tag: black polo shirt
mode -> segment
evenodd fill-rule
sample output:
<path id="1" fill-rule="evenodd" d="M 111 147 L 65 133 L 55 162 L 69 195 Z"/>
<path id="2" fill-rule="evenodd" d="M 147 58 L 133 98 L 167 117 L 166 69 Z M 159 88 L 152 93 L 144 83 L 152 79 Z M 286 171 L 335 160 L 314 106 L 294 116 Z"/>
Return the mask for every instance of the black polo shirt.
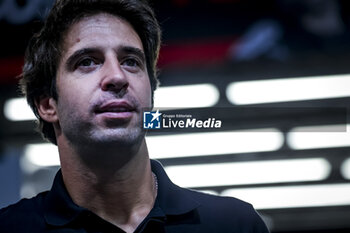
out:
<path id="1" fill-rule="evenodd" d="M 181 188 L 175 185 L 170 181 L 160 163 L 156 161 L 151 161 L 152 171 L 156 174 L 158 181 L 158 194 L 153 208 L 148 215 L 142 222 L 135 231 L 138 233 L 145 232 L 154 233 L 192 232 L 209 233 L 218 232 L 222 233 L 226 232 L 267 233 L 268 231 L 264 223 L 251 205 L 234 198 L 219 197 Z M 70 197 L 64 185 L 60 170 L 56 176 L 51 190 L 39 194 L 35 197 L 30 199 L 24 199 L 15 204 L 0 210 L 0 233 L 42 233 L 46 232 L 55 233 L 59 233 L 63 232 L 68 233 L 118 233 L 124 231 L 112 224 L 104 220 L 92 212 L 75 204 Z"/>

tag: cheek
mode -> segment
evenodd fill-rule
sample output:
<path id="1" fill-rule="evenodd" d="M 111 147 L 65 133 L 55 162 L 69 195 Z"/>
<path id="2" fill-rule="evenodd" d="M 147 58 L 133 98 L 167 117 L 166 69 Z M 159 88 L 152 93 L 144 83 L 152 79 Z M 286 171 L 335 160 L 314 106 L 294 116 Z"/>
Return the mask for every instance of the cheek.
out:
<path id="1" fill-rule="evenodd" d="M 79 100 L 76 95 L 73 94 L 75 93 L 71 93 L 63 92 L 65 93 L 61 93 L 58 98 L 58 105 L 59 115 L 61 119 L 65 118 L 66 119 L 73 116 L 73 115 L 78 114 L 79 110 L 78 106 L 79 104 Z"/>
<path id="2" fill-rule="evenodd" d="M 71 82 L 70 83 L 65 85 L 61 85 L 58 94 L 58 104 L 60 115 L 63 116 L 68 117 L 80 114 L 81 112 L 85 112 L 86 111 L 85 106 L 89 103 L 86 99 L 85 93 L 88 93 L 83 84 L 79 86 Z"/>
<path id="3" fill-rule="evenodd" d="M 152 97 L 150 83 L 149 81 L 144 81 L 140 86 L 139 90 L 140 95 L 139 97 L 141 102 L 144 107 L 151 107 L 152 103 Z"/>
<path id="4" fill-rule="evenodd" d="M 73 104 L 76 102 L 78 102 L 87 97 L 86 95 L 87 93 L 91 93 L 91 88 L 93 84 L 91 81 L 92 79 L 78 77 L 73 75 L 65 74 L 63 74 L 64 80 L 58 80 L 58 86 L 57 86 L 59 98 L 61 97 L 67 104 Z"/>

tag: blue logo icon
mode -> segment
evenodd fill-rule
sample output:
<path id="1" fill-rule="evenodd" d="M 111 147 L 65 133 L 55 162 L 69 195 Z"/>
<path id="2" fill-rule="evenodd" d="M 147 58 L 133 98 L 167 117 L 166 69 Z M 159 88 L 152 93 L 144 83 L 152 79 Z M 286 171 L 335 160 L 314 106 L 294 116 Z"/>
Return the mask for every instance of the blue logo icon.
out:
<path id="1" fill-rule="evenodd" d="M 161 127 L 161 117 L 162 113 L 159 113 L 159 110 L 155 111 L 157 112 L 144 112 L 143 117 L 143 128 L 146 129 L 160 129 Z"/>

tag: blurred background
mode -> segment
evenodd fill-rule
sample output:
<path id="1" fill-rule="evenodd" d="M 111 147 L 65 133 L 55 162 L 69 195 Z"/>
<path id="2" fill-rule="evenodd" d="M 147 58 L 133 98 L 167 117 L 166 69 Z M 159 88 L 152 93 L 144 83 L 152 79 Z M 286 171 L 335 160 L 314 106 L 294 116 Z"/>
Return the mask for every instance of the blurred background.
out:
<path id="1" fill-rule="evenodd" d="M 159 63 L 161 85 L 155 96 L 155 108 L 162 108 L 162 114 L 182 113 L 193 114 L 223 120 L 221 129 L 180 130 L 175 132 L 163 130 L 149 132 L 147 138 L 151 157 L 162 162 L 172 180 L 182 186 L 218 195 L 233 196 L 252 203 L 266 221 L 272 232 L 318 232 L 331 233 L 350 232 L 350 139 L 347 110 L 350 97 L 350 1 L 338 0 L 157 0 L 152 2 L 163 30 L 163 43 Z M 19 95 L 16 76 L 20 74 L 26 45 L 31 35 L 39 29 L 48 9 L 52 4 L 52 0 L 0 0 L 0 128 L 0 208 L 50 188 L 54 175 L 59 168 L 56 148 L 44 142 L 34 130 L 34 119 L 25 102 Z"/>

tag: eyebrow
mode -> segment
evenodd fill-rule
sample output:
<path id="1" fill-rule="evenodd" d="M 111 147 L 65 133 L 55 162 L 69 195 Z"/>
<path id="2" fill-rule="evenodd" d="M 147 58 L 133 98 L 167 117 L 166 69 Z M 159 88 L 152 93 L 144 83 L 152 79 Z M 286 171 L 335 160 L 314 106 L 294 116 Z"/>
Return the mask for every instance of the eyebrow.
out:
<path id="1" fill-rule="evenodd" d="M 120 54 L 133 54 L 137 56 L 141 59 L 142 59 L 143 63 L 146 60 L 144 52 L 140 49 L 135 47 L 127 46 L 122 46 L 120 47 L 119 47 L 117 51 L 119 55 Z"/>
<path id="2" fill-rule="evenodd" d="M 83 55 L 96 53 L 99 49 L 97 48 L 84 48 L 76 51 L 70 56 L 69 57 L 66 62 L 66 67 L 71 68 L 76 60 Z"/>

